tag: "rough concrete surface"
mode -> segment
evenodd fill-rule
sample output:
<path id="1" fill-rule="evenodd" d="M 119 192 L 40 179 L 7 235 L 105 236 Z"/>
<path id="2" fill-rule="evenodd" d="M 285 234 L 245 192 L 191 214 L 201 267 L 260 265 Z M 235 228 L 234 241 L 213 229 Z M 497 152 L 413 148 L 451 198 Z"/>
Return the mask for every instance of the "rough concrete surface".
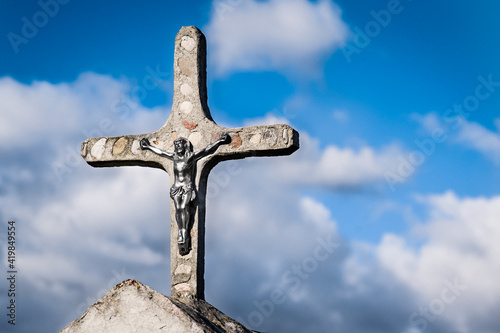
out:
<path id="1" fill-rule="evenodd" d="M 193 332 L 191 333 L 205 332 L 250 333 L 255 332 L 246 328 L 203 300 L 192 300 L 189 305 L 184 303 L 177 299 L 166 296 L 135 280 L 127 280 L 118 284 L 89 308 L 85 312 L 81 317 L 77 319 L 59 333 L 127 333 L 131 332 L 138 333 L 155 332 L 168 333 Z"/>

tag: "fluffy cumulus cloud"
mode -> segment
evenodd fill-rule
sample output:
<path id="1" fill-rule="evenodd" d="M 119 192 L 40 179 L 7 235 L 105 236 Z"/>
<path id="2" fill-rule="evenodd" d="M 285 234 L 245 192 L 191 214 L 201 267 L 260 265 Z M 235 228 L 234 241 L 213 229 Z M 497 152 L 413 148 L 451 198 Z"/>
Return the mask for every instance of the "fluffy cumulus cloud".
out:
<path id="1" fill-rule="evenodd" d="M 498 317 L 500 290 L 495 278 L 500 272 L 498 261 L 500 229 L 497 219 L 500 213 L 500 198 L 461 198 L 452 193 L 419 197 L 417 201 L 429 215 L 407 234 L 386 234 L 377 245 L 345 239 L 339 232 L 339 224 L 358 221 L 338 221 L 322 199 L 304 194 L 304 187 L 322 183 L 338 187 L 347 176 L 346 184 L 370 184 L 380 177 L 380 165 L 392 159 L 393 153 L 366 148 L 354 150 L 332 146 L 324 148 L 303 132 L 302 148 L 290 157 L 249 159 L 223 162 L 212 171 L 208 186 L 206 272 L 207 300 L 230 315 L 259 331 L 284 332 L 424 332 L 488 332 L 499 326 Z M 161 171 L 142 168 L 93 169 L 77 158 L 81 141 L 89 135 L 115 135 L 151 131 L 162 125 L 168 113 L 166 109 L 148 110 L 130 102 L 127 115 L 116 111 L 115 107 L 131 89 L 127 83 L 88 73 L 69 84 L 36 83 L 24 85 L 7 78 L 0 79 L 2 125 L 11 132 L 0 143 L 1 161 L 0 220 L 16 219 L 19 230 L 18 257 L 20 274 L 19 323 L 21 331 L 58 331 L 77 317 L 116 283 L 128 278 L 135 278 L 169 295 L 169 221 L 168 176 Z M 348 175 L 332 169 L 335 164 L 350 170 Z M 310 176 L 305 182 L 297 176 L 302 173 Z M 22 121 L 30 116 L 36 124 Z M 19 139 L 30 143 L 16 145 Z M 1 251 L 7 249 L 2 238 Z"/>
<path id="2" fill-rule="evenodd" d="M 497 165 L 500 164 L 500 119 L 497 119 L 496 124 L 497 131 L 492 131 L 477 123 L 469 122 L 465 122 L 458 133 L 457 139 L 460 143 L 481 153 L 490 159 L 494 161 Z"/>
<path id="3" fill-rule="evenodd" d="M 296 74 L 317 75 L 323 59 L 341 46 L 347 38 L 348 28 L 342 20 L 340 10 L 331 0 L 322 0 L 315 2 L 304 0 L 275 0 L 263 1 L 249 0 L 233 1 L 219 0 L 214 2 L 210 23 L 204 29 L 208 36 L 210 52 L 210 59 L 218 75 L 241 70 L 276 70 L 286 74 Z"/>
<path id="4" fill-rule="evenodd" d="M 291 156 L 285 159 L 276 159 L 270 162 L 274 166 L 268 169 L 275 180 L 284 183 L 319 186 L 339 190 L 360 190 L 368 188 L 379 190 L 386 188 L 386 174 L 396 172 L 401 162 L 401 156 L 408 154 L 397 145 L 390 144 L 379 150 L 367 145 L 355 148 L 331 145 L 321 148 L 319 139 L 311 137 L 307 132 L 300 132 L 300 149 Z M 286 118 L 279 117 L 269 114 L 264 117 L 251 120 L 246 122 L 245 126 L 267 125 L 289 123 Z"/>
<path id="5" fill-rule="evenodd" d="M 316 199 L 301 194 L 300 187 L 291 183 L 277 181 L 275 175 L 269 169 L 277 168 L 273 160 L 255 159 L 237 161 L 231 167 L 221 164 L 215 168 L 208 187 L 217 187 L 220 191 L 208 202 L 207 217 L 207 299 L 227 313 L 247 325 L 259 331 L 280 332 L 351 331 L 366 326 L 367 333 L 377 316 L 392 313 L 406 313 L 395 303 L 390 301 L 392 297 L 389 291 L 402 290 L 398 281 L 390 277 L 385 279 L 373 259 L 369 262 L 357 264 L 347 263 L 357 250 L 339 234 L 336 221 L 327 207 Z M 366 310 L 354 311 L 362 307 L 368 309 L 373 314 L 366 319 Z M 230 176 L 229 170 L 237 170 L 235 176 Z M 377 301 L 383 302 L 383 306 L 377 305 Z"/>
<path id="6" fill-rule="evenodd" d="M 263 166 L 257 161 L 253 164 L 253 168 L 260 169 L 260 173 L 268 174 L 276 182 L 282 184 L 293 184 L 301 186 L 310 186 L 321 187 L 338 191 L 362 191 L 367 190 L 386 191 L 392 187 L 387 184 L 387 173 L 396 174 L 400 168 L 402 156 L 406 156 L 409 154 L 397 144 L 388 144 L 380 149 L 376 149 L 364 143 L 355 147 L 348 146 L 342 147 L 330 144 L 325 147 L 320 147 L 320 140 L 311 136 L 306 131 L 300 131 L 300 149 L 289 157 L 272 159 Z M 262 117 L 244 121 L 244 126 L 252 126 L 282 124 L 290 124 L 289 119 L 270 113 Z"/>
<path id="7" fill-rule="evenodd" d="M 319 146 L 319 141 L 304 133 L 301 137 L 301 149 L 288 160 L 278 160 L 274 169 L 277 177 L 284 182 L 292 182 L 297 184 L 319 186 L 339 190 L 363 190 L 369 188 L 382 191 L 386 188 L 384 175 L 396 169 L 400 163 L 399 157 L 405 153 L 399 147 L 390 145 L 380 150 L 376 150 L 366 145 L 358 148 L 344 147 L 329 145 L 322 149 Z"/>
<path id="8" fill-rule="evenodd" d="M 241 172 L 210 206 L 209 221 L 216 221 L 217 227 L 209 232 L 209 242 L 218 243 L 207 258 L 210 291 L 208 297 L 232 315 L 257 330 L 270 331 L 291 331 L 300 327 L 300 332 L 335 331 L 420 333 L 428 331 L 451 332 L 494 331 L 499 324 L 496 314 L 500 307 L 500 289 L 494 279 L 500 273 L 498 240 L 500 229 L 497 217 L 500 212 L 500 197 L 486 198 L 461 198 L 452 192 L 419 197 L 415 204 L 421 205 L 427 216 L 406 234 L 385 234 L 377 245 L 345 240 L 339 234 L 331 212 L 321 203 L 311 198 L 303 197 L 289 187 L 270 186 L 273 180 L 251 165 L 256 162 L 241 162 Z M 263 211 L 266 199 L 272 201 L 272 206 Z M 240 303 L 230 297 L 238 292 Z M 250 193 L 260 198 L 249 199 Z M 251 209 L 254 204 L 261 209 Z"/>
<path id="9" fill-rule="evenodd" d="M 58 317 L 44 322 L 47 327 L 38 327 L 30 319 L 24 322 L 26 331 L 55 331 L 57 327 L 47 328 L 59 320 L 73 319 L 94 301 L 98 290 L 127 278 L 124 273 L 132 270 L 130 264 L 138 271 L 145 267 L 164 269 L 167 276 L 168 267 L 163 268 L 166 249 L 160 230 L 168 234 L 166 216 L 169 202 L 151 201 L 149 194 L 155 192 L 154 197 L 165 197 L 169 180 L 162 174 L 142 169 L 107 170 L 90 168 L 80 156 L 80 143 L 89 136 L 115 135 L 151 131 L 163 124 L 167 110 L 145 110 L 130 95 L 131 85 L 103 76 L 89 73 L 81 75 L 75 82 L 55 84 L 36 82 L 26 85 L 7 78 L 0 79 L 1 139 L 0 150 L 0 217 L 2 221 L 14 220 L 18 222 L 19 239 L 18 248 L 20 279 L 19 284 L 26 288 L 18 301 L 26 306 L 19 308 L 20 316 L 31 318 L 30 312 Z M 151 182 L 147 191 L 142 184 L 147 181 Z M 131 224 L 131 215 L 136 222 Z"/>
<path id="10" fill-rule="evenodd" d="M 414 310 L 409 317 L 408 332 L 417 331 L 438 331 L 438 327 L 448 327 L 445 331 L 462 332 L 492 332 L 498 329 L 499 322 L 496 314 L 500 308 L 500 288 L 495 278 L 500 272 L 498 239 L 500 235 L 500 224 L 497 219 L 500 212 L 500 197 L 484 198 L 460 198 L 452 192 L 436 195 L 419 198 L 427 206 L 429 215 L 426 222 L 412 229 L 412 238 L 389 234 L 384 237 L 375 251 L 380 264 L 418 296 Z"/>
<path id="11" fill-rule="evenodd" d="M 433 112 L 423 115 L 419 115 L 415 114 L 411 117 L 420 124 L 425 133 L 434 139 L 435 143 L 443 143 L 449 140 L 450 143 L 458 144 L 467 148 L 478 152 L 498 165 L 500 162 L 500 118 L 495 119 L 495 130 L 489 129 L 478 123 L 470 121 L 466 118 L 460 115 L 439 115 Z"/>

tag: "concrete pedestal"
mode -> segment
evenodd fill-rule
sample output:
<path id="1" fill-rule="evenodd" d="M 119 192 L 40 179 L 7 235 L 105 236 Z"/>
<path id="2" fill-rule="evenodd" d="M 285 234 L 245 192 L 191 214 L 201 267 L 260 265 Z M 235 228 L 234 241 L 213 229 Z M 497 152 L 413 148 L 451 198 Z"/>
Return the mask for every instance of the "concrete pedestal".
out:
<path id="1" fill-rule="evenodd" d="M 187 304 L 175 298 L 168 297 L 135 280 L 127 280 L 117 285 L 89 308 L 85 312 L 81 317 L 77 319 L 64 329 L 60 333 L 151 333 L 155 332 L 168 333 L 202 332 L 255 333 L 226 315 L 205 301 L 193 299 Z"/>

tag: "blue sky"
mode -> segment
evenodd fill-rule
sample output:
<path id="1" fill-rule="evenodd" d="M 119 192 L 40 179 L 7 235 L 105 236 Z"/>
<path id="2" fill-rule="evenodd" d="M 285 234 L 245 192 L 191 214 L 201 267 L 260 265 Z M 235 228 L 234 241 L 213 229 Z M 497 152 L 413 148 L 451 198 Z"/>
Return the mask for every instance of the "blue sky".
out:
<path id="1" fill-rule="evenodd" d="M 290 157 L 250 159 L 219 165 L 212 171 L 207 216 L 206 298 L 213 305 L 256 330 L 275 332 L 495 332 L 499 330 L 500 289 L 494 278 L 499 275 L 500 201 L 500 47 L 499 3 L 492 0 L 470 1 L 389 0 L 363 1 L 298 0 L 140 1 L 5 1 L 0 2 L 0 213 L 2 255 L 5 259 L 7 221 L 16 219 L 20 233 L 18 243 L 19 279 L 18 320 L 15 328 L 2 319 L 0 327 L 8 332 L 53 332 L 62 329 L 117 283 L 133 277 L 161 292 L 169 294 L 169 252 L 168 176 L 161 171 L 142 168 L 91 169 L 79 156 L 80 144 L 89 136 L 143 133 L 158 129 L 167 119 L 172 103 L 174 37 L 182 25 L 196 25 L 207 37 L 209 106 L 214 120 L 225 127 L 287 122 L 301 134 L 301 148 Z M 276 288 L 285 292 L 286 300 L 268 312 L 259 307 Z M 324 262 L 312 256 L 316 248 L 330 241 L 337 245 Z M 0 284 L 2 305 L 7 302 L 5 281 Z M 306 269 L 307 274 L 297 274 L 295 267 Z"/>

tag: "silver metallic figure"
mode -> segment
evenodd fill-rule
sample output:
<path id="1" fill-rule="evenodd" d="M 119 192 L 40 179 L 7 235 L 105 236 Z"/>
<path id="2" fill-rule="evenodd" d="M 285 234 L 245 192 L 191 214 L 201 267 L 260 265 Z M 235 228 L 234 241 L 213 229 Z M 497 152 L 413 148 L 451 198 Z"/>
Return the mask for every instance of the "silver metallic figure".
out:
<path id="1" fill-rule="evenodd" d="M 190 252 L 189 237 L 188 228 L 191 220 L 191 216 L 196 208 L 196 188 L 195 184 L 196 162 L 200 159 L 215 152 L 220 145 L 230 142 L 230 138 L 228 134 L 222 134 L 219 140 L 196 152 L 193 152 L 192 144 L 186 138 L 179 138 L 174 141 L 174 152 L 172 153 L 163 151 L 151 145 L 147 139 L 143 138 L 140 142 L 141 149 L 145 150 L 149 150 L 159 155 L 167 158 L 173 161 L 174 175 L 174 183 L 170 190 L 170 195 L 174 203 L 176 212 L 176 218 L 179 231 L 178 238 L 179 251 L 182 256 Z"/>

